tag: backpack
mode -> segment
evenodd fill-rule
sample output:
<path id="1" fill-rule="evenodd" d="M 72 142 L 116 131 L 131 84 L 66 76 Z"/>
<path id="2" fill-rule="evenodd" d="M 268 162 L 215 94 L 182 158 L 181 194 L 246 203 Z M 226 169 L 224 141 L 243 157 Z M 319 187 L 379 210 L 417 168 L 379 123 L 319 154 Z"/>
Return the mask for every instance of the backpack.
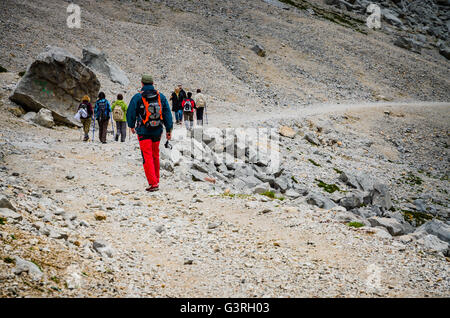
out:
<path id="1" fill-rule="evenodd" d="M 107 102 L 105 99 L 101 99 L 103 100 L 97 101 L 97 106 L 98 120 L 102 121 L 107 120 L 109 120 L 109 115 L 108 111 Z"/>
<path id="2" fill-rule="evenodd" d="M 196 107 L 202 107 L 206 106 L 206 103 L 203 97 L 202 96 L 198 96 L 196 105 L 198 106 Z"/>
<path id="3" fill-rule="evenodd" d="M 89 117 L 88 112 L 88 107 L 85 103 L 81 103 L 79 107 L 80 118 L 83 119 L 85 119 Z"/>
<path id="4" fill-rule="evenodd" d="M 152 128 L 160 126 L 163 118 L 162 113 L 162 107 L 160 95 L 158 91 L 149 90 L 141 92 L 142 98 L 142 103 L 139 109 L 139 114 L 142 120 L 142 124 L 147 128 Z"/>
<path id="5" fill-rule="evenodd" d="M 190 100 L 188 99 L 186 99 L 185 102 L 183 110 L 185 112 L 192 112 L 192 105 Z"/>
<path id="6" fill-rule="evenodd" d="M 114 109 L 113 112 L 113 120 L 116 121 L 123 121 L 124 115 L 124 113 L 121 106 L 122 105 L 116 104 Z"/>

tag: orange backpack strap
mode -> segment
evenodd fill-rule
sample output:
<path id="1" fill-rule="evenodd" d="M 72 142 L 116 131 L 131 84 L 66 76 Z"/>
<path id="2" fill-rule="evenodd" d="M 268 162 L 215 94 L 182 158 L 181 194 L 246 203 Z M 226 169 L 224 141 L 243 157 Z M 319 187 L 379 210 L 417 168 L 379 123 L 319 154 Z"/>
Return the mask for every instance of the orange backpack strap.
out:
<path id="1" fill-rule="evenodd" d="M 144 104 L 146 111 L 146 118 L 142 120 L 145 125 L 148 121 L 151 114 L 148 108 L 149 106 L 149 104 L 143 96 L 142 96 L 142 100 Z M 161 121 L 163 119 L 162 112 L 162 107 L 160 95 L 159 91 L 156 91 L 158 99 L 158 103 L 160 107 L 159 112 L 160 117 Z M 144 91 L 141 91 L 141 96 L 143 92 Z"/>

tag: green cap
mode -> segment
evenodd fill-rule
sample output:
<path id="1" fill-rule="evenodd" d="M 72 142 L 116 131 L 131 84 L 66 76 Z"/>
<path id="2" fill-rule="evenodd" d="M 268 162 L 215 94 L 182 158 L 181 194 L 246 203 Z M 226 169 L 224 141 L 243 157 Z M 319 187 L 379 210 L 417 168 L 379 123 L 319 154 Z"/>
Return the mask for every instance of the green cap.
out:
<path id="1" fill-rule="evenodd" d="M 151 75 L 145 74 L 141 76 L 143 77 L 142 78 L 141 80 L 143 84 L 153 84 L 153 79 Z"/>

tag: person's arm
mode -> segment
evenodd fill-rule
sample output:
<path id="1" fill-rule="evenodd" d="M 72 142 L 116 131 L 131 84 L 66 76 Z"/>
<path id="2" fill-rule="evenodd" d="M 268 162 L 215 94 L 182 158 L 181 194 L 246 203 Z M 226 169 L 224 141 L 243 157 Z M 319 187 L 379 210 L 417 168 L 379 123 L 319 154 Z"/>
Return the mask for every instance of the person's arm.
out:
<path id="1" fill-rule="evenodd" d="M 139 95 L 135 95 L 131 100 L 128 106 L 126 114 L 126 119 L 128 127 L 131 128 L 131 129 L 134 134 L 134 131 L 136 123 L 136 116 L 137 96 Z"/>
<path id="2" fill-rule="evenodd" d="M 93 115 L 93 108 L 91 103 L 88 103 L 88 115 L 91 116 Z"/>
<path id="3" fill-rule="evenodd" d="M 167 136 L 167 139 L 170 140 L 173 127 L 173 122 L 172 113 L 170 109 L 169 104 L 165 96 L 163 94 L 161 97 L 161 101 L 163 109 L 163 123 L 165 127 Z"/>

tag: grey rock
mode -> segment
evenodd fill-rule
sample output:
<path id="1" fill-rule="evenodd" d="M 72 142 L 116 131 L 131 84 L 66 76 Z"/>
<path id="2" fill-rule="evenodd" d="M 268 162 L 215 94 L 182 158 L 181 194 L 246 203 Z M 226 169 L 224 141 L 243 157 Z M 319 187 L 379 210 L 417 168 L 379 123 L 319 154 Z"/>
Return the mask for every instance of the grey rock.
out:
<path id="1" fill-rule="evenodd" d="M 45 108 L 41 108 L 37 114 L 34 118 L 33 121 L 37 124 L 44 127 L 48 128 L 52 128 L 54 125 L 55 124 L 54 121 L 51 111 Z"/>
<path id="2" fill-rule="evenodd" d="M 439 53 L 447 59 L 450 59 L 450 47 L 447 46 L 443 46 L 439 49 Z"/>
<path id="3" fill-rule="evenodd" d="M 285 196 L 291 199 L 295 199 L 301 196 L 303 194 L 301 194 L 296 191 L 292 189 L 290 189 L 285 192 Z"/>
<path id="4" fill-rule="evenodd" d="M 265 57 L 266 56 L 266 52 L 264 48 L 261 45 L 257 44 L 256 45 L 252 47 L 252 51 L 253 51 L 258 55 L 262 57 Z"/>
<path id="5" fill-rule="evenodd" d="M 441 240 L 437 237 L 434 235 L 429 234 L 417 241 L 420 245 L 421 244 L 427 248 L 444 254 L 444 255 L 448 255 L 449 251 L 449 245 L 448 243 Z"/>
<path id="6" fill-rule="evenodd" d="M 436 236 L 441 240 L 450 243 L 450 225 L 446 224 L 443 222 L 439 220 L 435 219 L 432 220 L 427 222 L 418 228 L 417 227 L 416 232 L 425 232 Z"/>
<path id="7" fill-rule="evenodd" d="M 29 261 L 27 261 L 17 256 L 15 258 L 15 268 L 13 269 L 13 273 L 17 275 L 18 275 L 24 272 L 28 273 L 32 279 L 32 280 L 37 281 L 41 280 L 44 274 L 43 273 L 36 264 L 33 263 Z"/>
<path id="8" fill-rule="evenodd" d="M 253 188 L 257 186 L 257 185 L 261 183 L 261 181 L 255 177 L 253 176 L 248 176 L 244 178 L 238 178 L 241 180 L 245 183 L 245 187 L 248 188 Z"/>
<path id="9" fill-rule="evenodd" d="M 363 203 L 363 197 L 362 193 L 358 192 L 352 192 L 339 200 L 339 205 L 344 207 L 348 210 L 354 209 L 355 208 L 359 208 Z"/>
<path id="10" fill-rule="evenodd" d="M 270 185 L 267 181 L 266 183 L 261 183 L 254 187 L 252 191 L 255 194 L 260 194 L 266 192 L 270 190 Z"/>
<path id="11" fill-rule="evenodd" d="M 16 223 L 22 220 L 22 215 L 8 208 L 0 208 L 0 217 L 6 219 L 8 223 L 9 222 Z"/>
<path id="12" fill-rule="evenodd" d="M 389 233 L 393 236 L 397 236 L 409 233 L 411 232 L 411 230 L 406 224 L 402 224 L 397 220 L 393 218 L 377 217 L 372 217 L 368 219 L 372 227 L 379 226 L 381 226 L 387 229 Z"/>
<path id="13" fill-rule="evenodd" d="M 420 45 L 418 45 L 417 41 L 412 40 L 414 39 L 403 37 L 399 37 L 394 43 L 394 45 L 408 50 L 416 53 L 421 54 L 421 49 Z"/>
<path id="14" fill-rule="evenodd" d="M 317 206 L 320 208 L 326 209 L 330 209 L 337 205 L 334 202 L 323 195 L 318 193 L 312 192 L 307 196 L 306 201 L 309 204 Z"/>
<path id="15" fill-rule="evenodd" d="M 284 194 L 289 187 L 289 180 L 287 177 L 283 176 L 281 177 L 279 177 L 274 180 L 274 185 L 275 189 L 279 189 Z"/>
<path id="16" fill-rule="evenodd" d="M 16 209 L 12 203 L 8 200 L 6 196 L 2 195 L 0 195 L 0 208 L 5 208 L 9 209 L 13 211 L 16 211 Z"/>
<path id="17" fill-rule="evenodd" d="M 80 124 L 74 121 L 73 116 L 77 109 L 83 95 L 87 95 L 93 98 L 97 96 L 100 87 L 100 83 L 92 70 L 84 65 L 81 61 L 65 50 L 57 47 L 48 46 L 27 69 L 26 73 L 20 80 L 13 94 L 9 99 L 23 106 L 28 110 L 39 111 L 42 107 L 51 111 L 55 121 L 71 125 L 79 126 Z"/>
<path id="18" fill-rule="evenodd" d="M 392 203 L 390 195 L 388 186 L 384 184 L 378 183 L 374 184 L 374 188 L 370 193 L 371 200 L 371 204 L 378 206 L 387 210 L 388 210 L 392 207 Z"/>
<path id="19" fill-rule="evenodd" d="M 319 146 L 320 144 L 320 142 L 314 134 L 315 133 L 309 132 L 305 134 L 304 138 L 309 142 L 314 145 Z"/>
<path id="20" fill-rule="evenodd" d="M 35 116 L 36 118 L 37 113 L 32 111 L 28 112 L 23 116 L 23 118 L 24 120 L 29 121 L 34 121 Z"/>
<path id="21" fill-rule="evenodd" d="M 114 256 L 114 251 L 112 248 L 106 241 L 102 240 L 97 240 L 93 242 L 93 249 L 98 253 L 103 256 L 105 255 L 111 258 Z"/>
<path id="22" fill-rule="evenodd" d="M 165 229 L 164 225 L 160 225 L 156 227 L 155 230 L 156 232 L 160 234 L 164 231 L 165 231 Z"/>
<path id="23" fill-rule="evenodd" d="M 122 85 L 127 86 L 130 82 L 128 78 L 124 72 L 115 64 L 109 61 L 107 55 L 94 47 L 83 48 L 83 55 L 82 62 L 86 65 L 93 68 L 93 69 L 110 77 L 111 81 L 118 83 Z"/>
<path id="24" fill-rule="evenodd" d="M 192 180 L 195 181 L 203 181 L 203 183 L 208 176 L 207 174 L 196 170 L 191 170 L 190 172 L 192 176 Z"/>
<path id="25" fill-rule="evenodd" d="M 221 224 L 222 223 L 212 222 L 208 224 L 207 228 L 210 229 L 214 229 L 220 226 Z"/>

